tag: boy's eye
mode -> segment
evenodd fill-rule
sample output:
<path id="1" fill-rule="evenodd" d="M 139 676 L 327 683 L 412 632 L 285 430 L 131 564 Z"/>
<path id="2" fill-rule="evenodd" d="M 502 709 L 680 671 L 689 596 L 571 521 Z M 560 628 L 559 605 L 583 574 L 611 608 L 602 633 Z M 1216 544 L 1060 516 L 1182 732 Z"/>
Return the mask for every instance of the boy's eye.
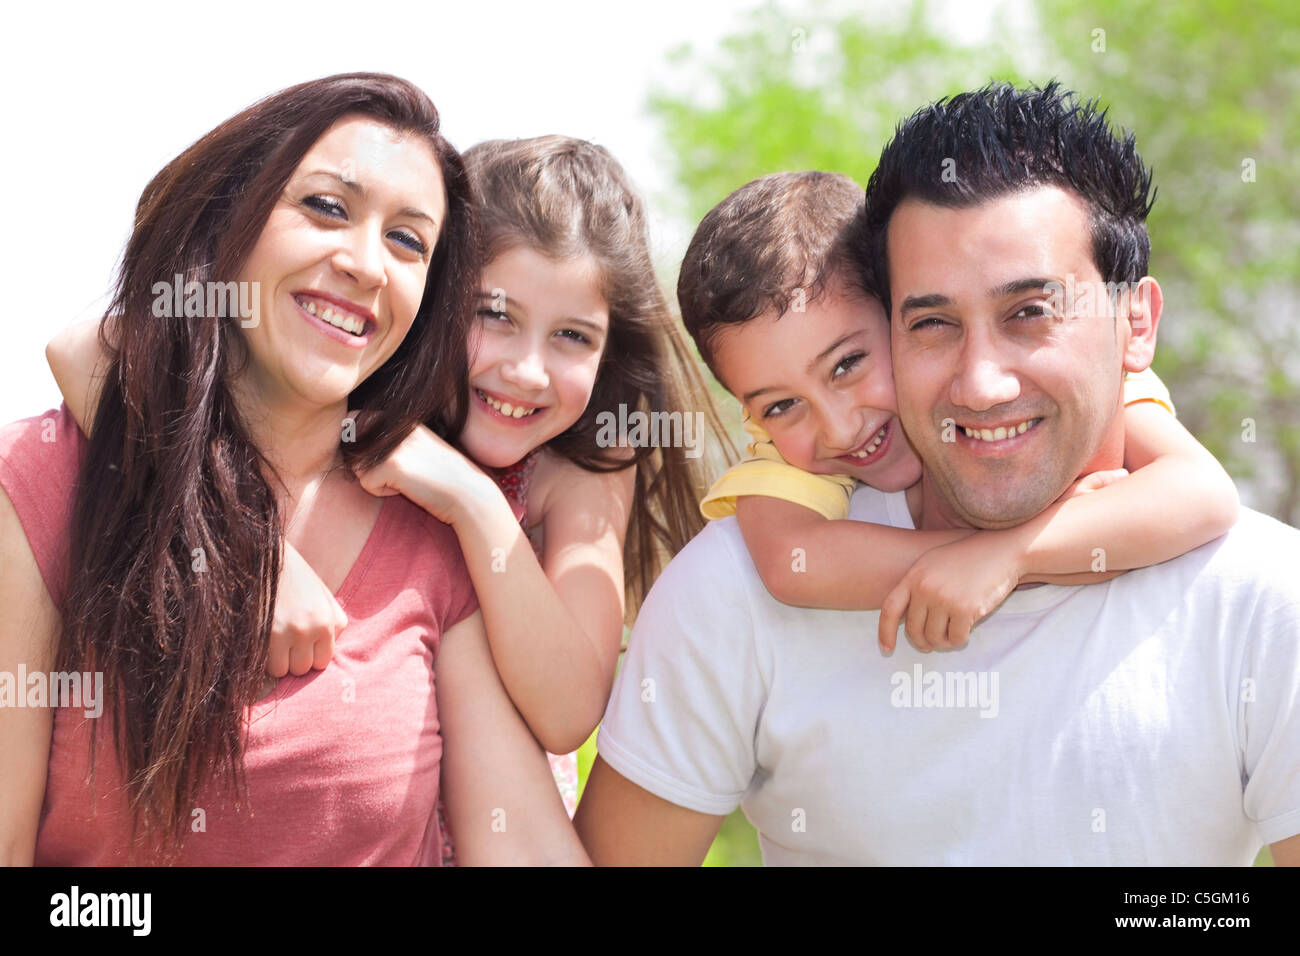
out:
<path id="1" fill-rule="evenodd" d="M 796 399 L 786 399 L 768 405 L 764 410 L 761 417 L 764 419 L 774 418 L 784 414 L 795 404 Z"/>
<path id="2" fill-rule="evenodd" d="M 865 358 L 867 353 L 863 352 L 855 352 L 843 358 L 835 367 L 832 372 L 832 378 L 840 377 L 857 367 Z"/>

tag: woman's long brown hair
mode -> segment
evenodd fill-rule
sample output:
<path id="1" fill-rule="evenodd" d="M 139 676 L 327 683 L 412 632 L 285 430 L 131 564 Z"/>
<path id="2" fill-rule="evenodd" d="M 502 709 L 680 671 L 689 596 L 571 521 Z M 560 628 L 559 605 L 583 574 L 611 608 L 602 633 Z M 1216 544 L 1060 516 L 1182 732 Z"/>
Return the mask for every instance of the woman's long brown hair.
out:
<path id="1" fill-rule="evenodd" d="M 141 196 L 109 309 L 111 327 L 100 334 L 112 360 L 81 471 L 71 530 L 71 566 L 60 653 L 63 670 L 101 670 L 139 847 L 168 856 L 179 848 L 201 787 L 219 781 L 242 790 L 243 718 L 264 674 L 280 564 L 281 520 L 265 461 L 234 404 L 229 386 L 245 355 L 235 317 L 163 318 L 153 316 L 154 283 L 234 281 L 304 153 L 341 117 L 363 115 L 432 146 L 446 187 L 447 215 L 431 259 L 424 294 L 412 328 L 393 356 L 351 394 L 349 408 L 373 410 L 356 442 L 342 446 L 348 464 L 374 464 L 394 448 L 413 425 L 426 420 L 453 436 L 463 423 L 467 396 L 467 338 L 478 271 L 478 225 L 462 160 L 441 134 L 438 112 L 424 92 L 395 76 L 355 73 L 307 82 L 267 97 L 207 133 L 155 176 Z"/>
<path id="2" fill-rule="evenodd" d="M 696 435 L 705 452 L 692 460 L 683 448 L 643 446 L 632 450 L 636 469 L 634 501 L 624 551 L 627 622 L 631 621 L 663 565 L 704 526 L 699 504 L 717 462 L 732 463 L 735 453 L 702 376 L 670 310 L 652 265 L 644 207 L 621 166 L 603 146 L 557 135 L 529 139 L 487 141 L 469 148 L 464 157 L 478 197 L 485 262 L 512 247 L 528 247 L 557 260 L 590 254 L 599 266 L 602 296 L 609 307 L 609 333 L 590 401 L 577 423 L 549 442 L 547 447 L 588 471 L 611 472 L 630 466 L 627 450 L 598 443 L 601 413 L 618 413 L 621 404 L 628 412 L 703 413 L 707 436 Z"/>

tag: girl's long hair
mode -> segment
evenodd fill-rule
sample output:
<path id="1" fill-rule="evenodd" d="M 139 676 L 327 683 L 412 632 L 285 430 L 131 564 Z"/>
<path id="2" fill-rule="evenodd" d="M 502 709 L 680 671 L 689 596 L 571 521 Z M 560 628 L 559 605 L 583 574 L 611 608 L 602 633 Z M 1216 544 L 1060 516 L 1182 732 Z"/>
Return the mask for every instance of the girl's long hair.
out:
<path id="1" fill-rule="evenodd" d="M 556 135 L 529 139 L 487 141 L 469 148 L 464 157 L 480 203 L 484 263 L 513 247 L 527 247 L 558 260 L 590 254 L 599 266 L 601 294 L 609 308 L 609 333 L 590 400 L 579 421 L 547 444 L 550 449 L 588 471 L 608 472 L 635 465 L 635 495 L 624 552 L 627 621 L 631 621 L 662 566 L 704 526 L 698 504 L 717 461 L 733 462 L 735 453 L 702 376 L 670 310 L 652 265 L 644 207 L 621 166 L 606 149 L 583 140 Z M 600 442 L 602 412 L 620 418 L 620 405 L 628 412 L 702 414 L 707 435 L 695 435 L 704 453 L 688 459 L 684 448 L 643 446 L 629 451 Z"/>
<path id="2" fill-rule="evenodd" d="M 413 424 L 428 420 L 453 436 L 465 418 L 468 336 L 478 269 L 477 220 L 462 159 L 440 133 L 439 115 L 429 98 L 411 83 L 389 75 L 354 73 L 307 82 L 271 95 L 213 129 L 165 167 L 143 190 L 100 340 L 112 358 L 81 472 L 71 527 L 71 566 L 60 653 L 63 670 L 102 670 L 135 834 L 148 838 L 149 852 L 170 854 L 178 850 L 202 785 L 224 781 L 241 791 L 244 709 L 256 699 L 265 666 L 281 556 L 282 518 L 267 475 L 272 471 L 231 398 L 230 381 L 247 355 L 233 316 L 158 318 L 153 313 L 154 283 L 235 281 L 302 156 L 343 116 L 364 116 L 430 145 L 446 186 L 447 215 L 431 259 L 422 301 L 411 329 L 393 356 L 352 392 L 349 408 L 374 410 L 356 441 L 342 446 L 348 464 L 374 464 L 394 448 Z"/>

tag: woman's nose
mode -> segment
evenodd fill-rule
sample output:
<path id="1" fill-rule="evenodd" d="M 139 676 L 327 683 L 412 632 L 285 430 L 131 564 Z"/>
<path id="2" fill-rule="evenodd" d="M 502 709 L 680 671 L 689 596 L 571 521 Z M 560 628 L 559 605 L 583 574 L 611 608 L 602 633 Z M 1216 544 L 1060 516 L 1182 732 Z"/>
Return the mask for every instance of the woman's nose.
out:
<path id="1" fill-rule="evenodd" d="M 356 226 L 343 232 L 342 240 L 333 260 L 335 268 L 347 274 L 363 289 L 381 288 L 387 285 L 387 274 L 384 267 L 383 240 L 382 229 L 377 225 L 359 222 Z"/>

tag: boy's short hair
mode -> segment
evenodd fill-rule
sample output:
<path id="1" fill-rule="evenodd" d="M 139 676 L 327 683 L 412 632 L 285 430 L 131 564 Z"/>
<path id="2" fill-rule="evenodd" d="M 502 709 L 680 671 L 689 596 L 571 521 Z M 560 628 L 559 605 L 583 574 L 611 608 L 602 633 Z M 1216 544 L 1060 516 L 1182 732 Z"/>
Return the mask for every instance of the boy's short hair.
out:
<path id="1" fill-rule="evenodd" d="M 730 194 L 704 217 L 691 240 L 680 269 L 677 291 L 683 324 L 693 338 L 705 363 L 717 378 L 714 349 L 716 336 L 727 327 L 748 322 L 773 309 L 778 316 L 816 300 L 834 280 L 844 280 L 850 290 L 875 297 L 875 285 L 860 261 L 850 254 L 850 227 L 864 215 L 864 190 L 846 175 L 809 171 L 773 174 L 756 179 Z"/>

